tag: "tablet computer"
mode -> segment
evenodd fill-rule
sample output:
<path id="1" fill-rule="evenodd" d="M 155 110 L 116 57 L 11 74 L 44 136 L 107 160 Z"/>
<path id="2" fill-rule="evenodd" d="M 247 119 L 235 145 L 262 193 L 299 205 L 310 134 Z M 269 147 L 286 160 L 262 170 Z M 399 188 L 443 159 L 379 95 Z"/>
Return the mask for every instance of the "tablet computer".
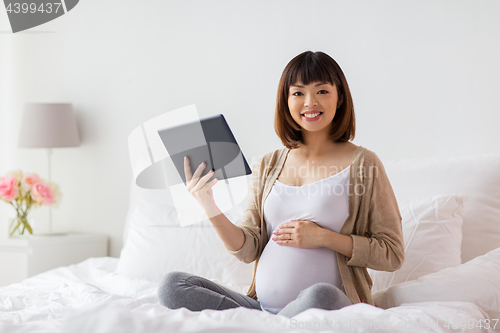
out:
<path id="1" fill-rule="evenodd" d="M 213 168 L 215 172 L 209 181 L 215 178 L 222 180 L 251 174 L 251 170 L 224 117 L 222 114 L 216 115 L 185 123 L 160 129 L 159 128 L 158 133 L 178 173 L 186 186 L 186 182 L 184 168 L 184 156 L 188 157 L 191 170 L 193 174 L 201 163 L 205 162 L 206 166 L 200 177 L 204 176 Z"/>

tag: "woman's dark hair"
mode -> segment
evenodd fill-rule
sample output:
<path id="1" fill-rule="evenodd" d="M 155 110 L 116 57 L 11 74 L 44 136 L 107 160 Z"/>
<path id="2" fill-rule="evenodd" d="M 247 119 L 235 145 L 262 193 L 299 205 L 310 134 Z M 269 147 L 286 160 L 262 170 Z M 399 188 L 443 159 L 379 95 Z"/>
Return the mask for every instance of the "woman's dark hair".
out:
<path id="1" fill-rule="evenodd" d="M 290 149 L 298 147 L 299 143 L 304 143 L 300 126 L 291 117 L 288 105 L 289 91 L 291 85 L 295 84 L 300 80 L 305 85 L 316 82 L 328 82 L 335 85 L 337 90 L 340 105 L 337 110 L 331 126 L 330 135 L 330 139 L 334 142 L 345 142 L 354 139 L 355 133 L 355 116 L 352 98 L 348 84 L 343 72 L 335 60 L 325 53 L 319 52 L 305 51 L 294 58 L 288 63 L 283 72 L 279 83 L 275 116 L 275 131 L 285 146 Z"/>

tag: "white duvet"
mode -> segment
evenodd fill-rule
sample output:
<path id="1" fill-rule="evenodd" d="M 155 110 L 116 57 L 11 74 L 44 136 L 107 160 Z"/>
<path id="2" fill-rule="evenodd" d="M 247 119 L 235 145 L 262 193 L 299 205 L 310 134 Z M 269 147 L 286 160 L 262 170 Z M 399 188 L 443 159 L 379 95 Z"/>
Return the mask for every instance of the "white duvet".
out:
<path id="1" fill-rule="evenodd" d="M 79 264 L 52 270 L 28 279 L 20 283 L 0 288 L 0 332 L 65 332 L 87 332 L 91 333 L 110 332 L 296 332 L 495 332 L 484 327 L 488 316 L 480 307 L 471 302 L 429 302 L 407 303 L 386 310 L 365 304 L 355 304 L 336 311 L 310 309 L 291 319 L 247 308 L 239 308 L 221 311 L 207 310 L 200 312 L 192 312 L 186 309 L 170 310 L 159 304 L 156 294 L 158 284 L 116 273 L 117 258 L 90 258 Z"/>

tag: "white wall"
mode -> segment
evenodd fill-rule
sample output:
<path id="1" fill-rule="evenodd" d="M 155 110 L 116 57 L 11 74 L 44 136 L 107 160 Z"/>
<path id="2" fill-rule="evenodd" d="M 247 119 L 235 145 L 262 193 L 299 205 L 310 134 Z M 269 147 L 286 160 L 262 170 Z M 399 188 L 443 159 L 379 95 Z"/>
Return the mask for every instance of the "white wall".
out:
<path id="1" fill-rule="evenodd" d="M 59 183 L 64 194 L 62 205 L 53 212 L 55 230 L 105 233 L 111 238 L 110 256 L 119 256 L 131 177 L 127 147 L 127 137 L 131 130 L 152 117 L 189 104 L 196 104 L 201 117 L 223 112 L 246 156 L 260 154 L 282 147 L 272 127 L 278 80 L 286 64 L 296 55 L 306 50 L 326 52 L 339 62 L 346 75 L 353 94 L 357 119 L 357 136 L 353 142 L 375 151 L 382 159 L 413 157 L 499 153 L 500 87 L 499 1 L 430 0 L 408 1 L 391 0 L 325 1 L 178 1 L 84 0 L 63 17 L 25 32 L 11 34 L 6 12 L 0 9 L 0 176 L 14 168 L 37 172 L 46 177 L 47 172 L 45 151 L 16 148 L 22 108 L 25 102 L 72 102 L 76 110 L 83 142 L 81 147 L 53 150 L 53 180 Z M 7 215 L 11 213 L 7 205 L 0 205 L 0 231 L 5 234 Z M 32 213 L 41 229 L 47 224 L 47 211 L 43 209 Z"/>

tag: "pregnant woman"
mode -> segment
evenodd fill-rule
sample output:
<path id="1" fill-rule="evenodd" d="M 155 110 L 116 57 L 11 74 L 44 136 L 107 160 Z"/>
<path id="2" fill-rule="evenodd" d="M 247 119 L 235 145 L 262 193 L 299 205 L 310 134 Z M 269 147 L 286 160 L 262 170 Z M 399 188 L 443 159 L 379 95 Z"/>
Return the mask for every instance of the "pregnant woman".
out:
<path id="1" fill-rule="evenodd" d="M 307 51 L 293 58 L 284 70 L 279 84 L 275 117 L 275 130 L 285 147 L 264 155 L 252 168 L 252 177 L 245 211 L 239 224 L 235 225 L 221 212 L 214 201 L 212 189 L 218 179 L 207 182 L 213 175 L 213 171 L 199 178 L 205 166 L 202 162 L 193 174 L 185 157 L 185 172 L 188 190 L 201 205 L 229 253 L 246 263 L 255 262 L 253 281 L 246 295 L 241 294 L 202 277 L 182 272 L 167 273 L 160 285 L 158 293 L 161 304 L 173 309 L 184 307 L 194 311 L 209 309 L 221 310 L 243 306 L 285 316 L 290 318 L 309 308 L 333 310 L 352 304 L 362 302 L 374 305 L 371 293 L 372 282 L 366 268 L 391 272 L 400 268 L 404 260 L 404 253 L 401 218 L 396 199 L 382 163 L 374 152 L 350 142 L 355 136 L 355 118 L 352 98 L 345 76 L 337 63 L 325 53 Z"/>

